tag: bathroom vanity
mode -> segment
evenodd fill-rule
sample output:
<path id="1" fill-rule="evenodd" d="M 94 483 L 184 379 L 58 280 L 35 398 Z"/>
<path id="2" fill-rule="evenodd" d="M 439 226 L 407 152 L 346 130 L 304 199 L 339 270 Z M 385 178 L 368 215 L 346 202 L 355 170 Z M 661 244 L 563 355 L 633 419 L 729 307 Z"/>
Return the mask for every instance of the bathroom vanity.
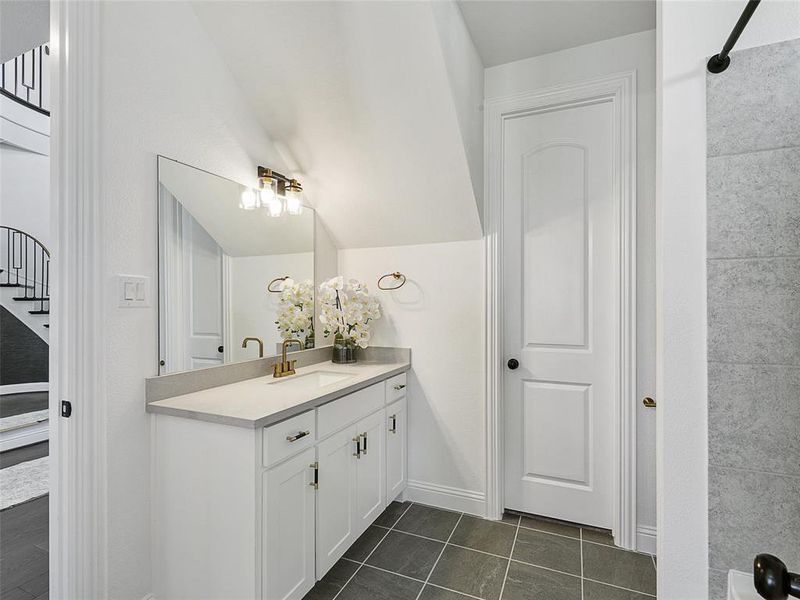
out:
<path id="1" fill-rule="evenodd" d="M 208 370 L 247 368 L 237 364 L 181 375 L 172 382 L 157 377 L 147 382 L 149 398 L 146 411 L 153 414 L 153 587 L 156 598 L 301 599 L 393 500 L 402 494 L 406 484 L 407 404 L 406 372 L 410 367 L 410 351 L 401 350 L 352 365 L 335 365 L 327 361 L 302 365 L 331 350 L 322 348 L 298 354 L 302 366 L 290 377 L 261 376 L 164 398 L 166 387 L 203 387 L 191 376 L 209 378 Z"/>

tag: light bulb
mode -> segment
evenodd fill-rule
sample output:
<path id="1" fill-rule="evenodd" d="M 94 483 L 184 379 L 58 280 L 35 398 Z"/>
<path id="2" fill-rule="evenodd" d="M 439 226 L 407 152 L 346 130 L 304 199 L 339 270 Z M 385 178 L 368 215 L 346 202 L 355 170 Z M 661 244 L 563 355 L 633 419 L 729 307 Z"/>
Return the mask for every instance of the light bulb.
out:
<path id="1" fill-rule="evenodd" d="M 262 205 L 267 209 L 269 216 L 274 217 L 280 217 L 283 212 L 283 203 L 281 199 L 277 196 L 273 196 L 271 200 L 270 200 L 265 203 L 264 204 L 262 200 Z"/>
<path id="2" fill-rule="evenodd" d="M 242 193 L 240 199 L 239 207 L 244 210 L 253 210 L 259 207 L 259 200 L 258 196 L 254 190 L 247 188 Z"/>
<path id="3" fill-rule="evenodd" d="M 297 180 L 292 179 L 286 187 L 285 193 L 287 213 L 291 215 L 300 215 L 303 211 L 303 192 L 302 188 Z"/>
<path id="4" fill-rule="evenodd" d="M 302 202 L 300 197 L 295 194 L 291 194 L 287 192 L 286 197 L 286 209 L 288 214 L 293 215 L 298 215 L 302 214 L 303 208 Z"/>
<path id="5" fill-rule="evenodd" d="M 277 217 L 281 215 L 283 211 L 283 204 L 277 195 L 277 180 L 268 176 L 260 179 L 260 194 L 261 206 L 267 209 L 270 216 Z"/>

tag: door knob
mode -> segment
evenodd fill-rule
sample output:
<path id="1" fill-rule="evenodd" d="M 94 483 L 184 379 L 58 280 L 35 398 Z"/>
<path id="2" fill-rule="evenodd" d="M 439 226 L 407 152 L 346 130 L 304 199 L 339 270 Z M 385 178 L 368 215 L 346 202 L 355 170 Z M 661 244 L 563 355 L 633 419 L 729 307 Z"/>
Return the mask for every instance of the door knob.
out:
<path id="1" fill-rule="evenodd" d="M 768 554 L 758 554 L 754 561 L 754 581 L 755 587 L 760 596 L 768 600 L 785 600 L 790 596 L 800 598 L 800 574 L 788 572 L 785 564 L 775 556 Z"/>
<path id="2" fill-rule="evenodd" d="M 219 354 L 224 352 L 224 346 L 220 345 L 217 350 Z"/>
<path id="3" fill-rule="evenodd" d="M 519 366 L 519 362 L 516 358 L 512 358 L 510 359 L 509 359 L 507 364 L 509 369 L 514 370 L 518 368 Z"/>

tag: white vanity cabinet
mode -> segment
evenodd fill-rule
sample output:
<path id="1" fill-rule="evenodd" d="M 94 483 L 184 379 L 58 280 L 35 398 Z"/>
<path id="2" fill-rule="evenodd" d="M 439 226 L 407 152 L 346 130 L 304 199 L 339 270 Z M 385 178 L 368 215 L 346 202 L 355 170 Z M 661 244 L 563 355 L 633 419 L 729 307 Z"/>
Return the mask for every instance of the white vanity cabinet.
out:
<path id="1" fill-rule="evenodd" d="M 266 471 L 262 477 L 263 525 L 261 537 L 263 546 L 262 566 L 263 598 L 299 598 L 315 584 L 315 491 L 312 486 L 315 457 L 315 448 L 310 448 L 298 455 Z"/>
<path id="2" fill-rule="evenodd" d="M 405 381 L 405 372 L 267 427 L 252 429 L 155 414 L 154 582 L 156 598 L 260 598 L 264 600 L 300 600 L 405 488 L 407 447 Z"/>

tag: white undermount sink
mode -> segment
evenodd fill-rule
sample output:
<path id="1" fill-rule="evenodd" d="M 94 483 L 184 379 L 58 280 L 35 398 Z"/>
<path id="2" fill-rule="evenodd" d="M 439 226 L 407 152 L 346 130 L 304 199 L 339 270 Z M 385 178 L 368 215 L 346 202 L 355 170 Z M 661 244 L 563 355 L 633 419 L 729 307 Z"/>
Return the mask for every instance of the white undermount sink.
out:
<path id="1" fill-rule="evenodd" d="M 281 384 L 281 386 L 286 388 L 310 390 L 323 387 L 352 378 L 355 374 L 329 371 L 315 371 L 304 374 L 292 375 L 269 382 L 269 385 Z"/>

